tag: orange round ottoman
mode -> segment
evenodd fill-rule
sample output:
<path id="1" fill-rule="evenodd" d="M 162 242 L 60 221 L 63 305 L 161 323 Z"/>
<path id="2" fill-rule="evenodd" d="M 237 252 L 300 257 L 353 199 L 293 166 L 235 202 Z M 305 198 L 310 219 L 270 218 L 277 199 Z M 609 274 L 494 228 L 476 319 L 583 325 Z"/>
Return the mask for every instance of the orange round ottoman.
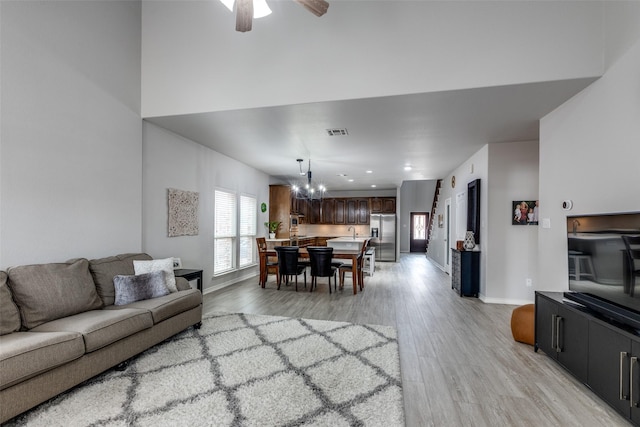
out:
<path id="1" fill-rule="evenodd" d="M 535 345 L 534 322 L 535 313 L 534 310 L 534 304 L 528 304 L 516 308 L 513 310 L 511 320 L 511 329 L 514 340 L 520 342 L 532 345 Z"/>

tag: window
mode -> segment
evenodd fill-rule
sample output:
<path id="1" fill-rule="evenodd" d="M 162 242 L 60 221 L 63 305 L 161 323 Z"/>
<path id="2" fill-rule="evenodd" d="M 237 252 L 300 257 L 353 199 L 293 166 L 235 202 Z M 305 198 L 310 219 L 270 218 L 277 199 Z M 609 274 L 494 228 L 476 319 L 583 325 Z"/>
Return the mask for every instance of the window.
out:
<path id="1" fill-rule="evenodd" d="M 244 267 L 252 264 L 255 262 L 254 251 L 254 243 L 257 232 L 256 233 L 257 223 L 257 202 L 254 197 L 241 195 L 240 198 L 240 222 L 239 239 L 240 243 L 239 248 L 239 267 Z"/>
<path id="2" fill-rule="evenodd" d="M 412 218 L 413 222 L 412 229 L 412 234 L 411 238 L 413 239 L 426 240 L 427 219 L 427 215 L 423 214 L 412 214 Z"/>
<path id="3" fill-rule="evenodd" d="M 214 247 L 214 276 L 255 264 L 256 260 L 254 245 L 255 238 L 257 234 L 257 201 L 255 197 L 243 195 L 239 196 L 232 192 L 221 190 L 215 190 Z"/>
<path id="4" fill-rule="evenodd" d="M 236 194 L 220 190 L 215 190 L 215 194 L 214 201 L 215 205 L 214 230 L 214 274 L 219 274 L 224 272 L 233 270 L 235 266 L 235 253 L 237 228 L 236 225 L 237 212 L 236 207 Z"/>

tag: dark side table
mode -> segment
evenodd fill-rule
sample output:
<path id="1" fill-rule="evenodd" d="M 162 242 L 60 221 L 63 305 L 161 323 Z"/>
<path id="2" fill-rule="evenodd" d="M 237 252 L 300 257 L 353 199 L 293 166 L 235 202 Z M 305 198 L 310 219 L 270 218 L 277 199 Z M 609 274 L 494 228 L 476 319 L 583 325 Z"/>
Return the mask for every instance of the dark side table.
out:
<path id="1" fill-rule="evenodd" d="M 202 282 L 203 270 L 193 269 L 175 269 L 174 272 L 175 277 L 182 277 L 188 281 L 197 280 L 197 288 L 202 294 L 203 292 Z"/>

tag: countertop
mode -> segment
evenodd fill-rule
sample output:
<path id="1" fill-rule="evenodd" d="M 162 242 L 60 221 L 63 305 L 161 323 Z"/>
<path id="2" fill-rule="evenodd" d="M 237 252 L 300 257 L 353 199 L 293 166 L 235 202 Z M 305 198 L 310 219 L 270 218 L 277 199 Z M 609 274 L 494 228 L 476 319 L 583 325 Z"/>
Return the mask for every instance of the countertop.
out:
<path id="1" fill-rule="evenodd" d="M 342 236 L 344 237 L 338 237 L 327 239 L 329 240 L 337 242 L 359 242 L 361 243 L 367 240 L 370 240 L 370 237 L 367 237 L 357 236 L 354 238 L 351 236 L 345 237 L 347 236 Z"/>
<path id="2" fill-rule="evenodd" d="M 356 236 L 355 241 L 351 235 L 346 236 L 339 236 L 331 235 L 333 236 L 315 235 L 299 235 L 296 237 L 300 240 L 301 239 L 325 238 L 328 240 L 334 240 L 339 239 L 343 241 L 350 241 L 361 242 L 371 239 L 371 237 L 366 236 Z M 280 238 L 272 239 L 266 238 L 266 242 L 279 242 L 293 240 L 290 238 Z"/>
<path id="3" fill-rule="evenodd" d="M 298 240 L 303 239 L 324 238 L 330 239 L 334 238 L 333 236 L 329 237 L 328 236 L 312 235 L 299 235 L 297 236 Z M 272 239 L 266 238 L 267 243 L 268 242 L 279 242 L 292 240 L 292 238 L 280 238 Z"/>

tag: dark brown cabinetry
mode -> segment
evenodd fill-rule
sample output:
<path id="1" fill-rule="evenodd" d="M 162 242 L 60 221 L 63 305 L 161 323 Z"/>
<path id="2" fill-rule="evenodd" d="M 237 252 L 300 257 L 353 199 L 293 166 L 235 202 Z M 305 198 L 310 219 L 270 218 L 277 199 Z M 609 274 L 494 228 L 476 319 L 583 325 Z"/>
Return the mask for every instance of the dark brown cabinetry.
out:
<path id="1" fill-rule="evenodd" d="M 395 198 L 328 198 L 311 200 L 297 197 L 288 185 L 270 185 L 270 205 L 269 209 L 271 221 L 280 221 L 288 225 L 289 215 L 299 215 L 301 223 L 314 224 L 357 225 L 365 225 L 370 223 L 370 200 L 377 200 L 379 204 L 379 213 L 395 213 Z"/>
<path id="2" fill-rule="evenodd" d="M 346 212 L 347 200 L 345 199 L 336 198 L 334 203 L 334 224 L 347 224 L 346 217 Z"/>
<path id="3" fill-rule="evenodd" d="M 321 203 L 321 224 L 333 224 L 335 217 L 335 199 L 323 199 Z"/>
<path id="4" fill-rule="evenodd" d="M 309 200 L 307 204 L 307 213 L 306 217 L 309 224 L 317 224 L 321 223 L 321 204 L 320 200 Z"/>
<path id="5" fill-rule="evenodd" d="M 479 292 L 480 251 L 459 251 L 452 248 L 452 267 L 451 282 L 452 288 L 461 296 L 472 296 L 477 297 Z"/>
<path id="6" fill-rule="evenodd" d="M 306 217 L 307 213 L 308 202 L 307 199 L 299 198 L 296 197 L 296 193 L 292 191 L 291 194 L 291 206 L 290 210 L 292 215 L 297 215 L 302 217 Z"/>
<path id="7" fill-rule="evenodd" d="M 352 225 L 365 224 L 369 224 L 370 220 L 369 199 L 346 199 L 346 224 Z"/>
<path id="8" fill-rule="evenodd" d="M 269 190 L 269 221 L 279 221 L 282 223 L 276 233 L 276 238 L 289 238 L 290 203 L 291 193 L 290 186 L 286 185 L 270 185 Z"/>
<path id="9" fill-rule="evenodd" d="M 391 197 L 383 198 L 379 198 L 371 198 L 371 213 L 396 213 L 396 199 Z"/>
<path id="10" fill-rule="evenodd" d="M 563 301 L 562 292 L 536 292 L 535 317 L 535 350 L 539 349 L 562 365 L 612 407 L 635 424 L 640 425 L 640 338 L 637 331 L 612 322 L 581 306 Z"/>

